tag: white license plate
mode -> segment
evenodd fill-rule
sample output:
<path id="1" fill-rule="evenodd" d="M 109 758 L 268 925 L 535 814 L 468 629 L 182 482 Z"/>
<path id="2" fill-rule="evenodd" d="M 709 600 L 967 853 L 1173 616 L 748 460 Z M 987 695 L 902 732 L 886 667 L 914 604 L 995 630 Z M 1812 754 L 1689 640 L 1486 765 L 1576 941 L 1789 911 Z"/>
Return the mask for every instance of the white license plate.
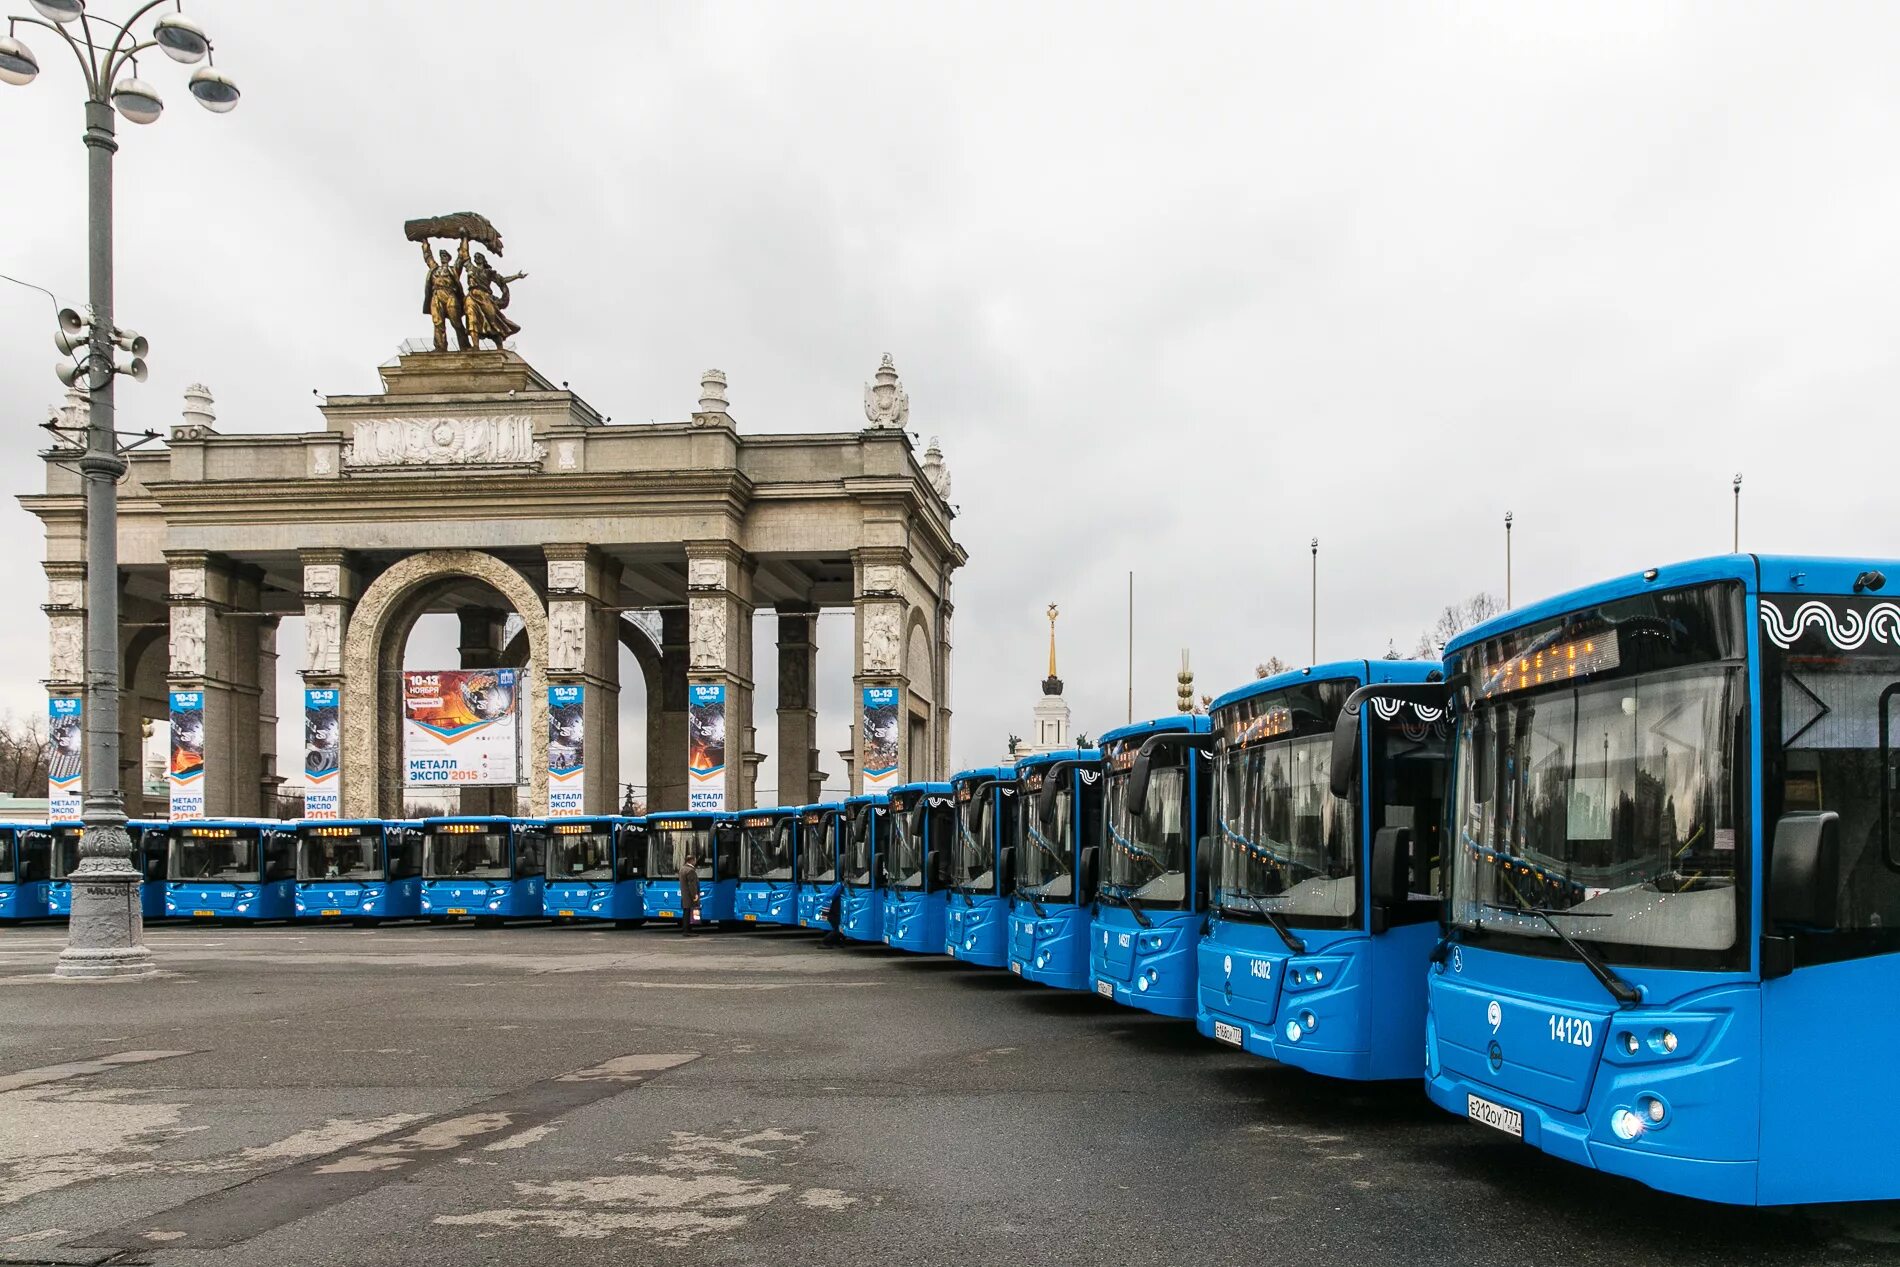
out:
<path id="1" fill-rule="evenodd" d="M 1521 1112 L 1495 1103 L 1473 1094 L 1467 1094 L 1467 1115 L 1469 1119 L 1519 1138 L 1523 1138 L 1523 1117 Z"/>
<path id="2" fill-rule="evenodd" d="M 1215 1040 L 1237 1047 L 1243 1047 L 1243 1033 L 1240 1027 L 1222 1022 L 1216 1021 L 1213 1026 Z"/>
<path id="3" fill-rule="evenodd" d="M 1016 975 L 1021 976 L 1023 972 L 1023 965 L 1018 962 L 1012 962 L 1010 966 L 1010 971 Z"/>
<path id="4" fill-rule="evenodd" d="M 1098 980 L 1096 983 L 1096 990 L 1101 996 L 1112 1000 L 1114 997 L 1114 988 L 1112 982 L 1105 980 Z"/>

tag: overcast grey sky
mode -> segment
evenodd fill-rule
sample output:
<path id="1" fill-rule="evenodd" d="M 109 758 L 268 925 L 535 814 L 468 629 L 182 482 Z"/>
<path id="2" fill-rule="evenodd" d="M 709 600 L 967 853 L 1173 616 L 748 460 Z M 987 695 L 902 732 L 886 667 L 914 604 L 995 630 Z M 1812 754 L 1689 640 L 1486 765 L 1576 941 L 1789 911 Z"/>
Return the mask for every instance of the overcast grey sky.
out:
<path id="1" fill-rule="evenodd" d="M 227 432 L 318 427 L 311 391 L 366 392 L 401 339 L 426 333 L 405 217 L 471 208 L 506 233 L 522 354 L 618 420 L 685 417 L 705 366 L 724 368 L 742 430 L 859 427 L 862 384 L 889 350 L 910 390 L 913 431 L 944 438 L 971 564 L 956 580 L 956 757 L 984 763 L 1027 724 L 1044 661 L 1045 603 L 1062 603 L 1062 668 L 1079 728 L 1097 733 L 1125 718 L 1124 576 L 1137 572 L 1136 715 L 1169 711 L 1181 647 L 1210 694 L 1238 685 L 1263 656 L 1308 657 L 1308 538 L 1320 537 L 1319 654 L 1326 659 L 1408 649 L 1443 604 L 1503 584 L 1502 513 L 1514 510 L 1519 600 L 1658 562 L 1728 549 L 1731 474 L 1744 470 L 1743 546 L 1788 551 L 1900 555 L 1900 525 L 1889 511 L 1900 171 L 1894 163 L 1900 11 L 1886 5 L 960 5 L 930 13 L 909 6 L 416 3 L 189 4 L 247 95 L 231 116 L 201 112 L 163 58 L 145 67 L 171 107 L 150 129 L 122 125 L 117 236 L 120 321 L 152 337 L 152 381 L 120 391 L 126 424 L 170 426 L 187 382 L 209 383 Z M 50 35 L 31 34 L 46 73 L 30 89 L 0 89 L 8 196 L 0 201 L 0 269 L 81 301 L 85 287 L 80 82 Z M 58 395 L 46 299 L 0 285 L 0 385 L 14 420 L 0 472 L 9 494 L 39 486 L 36 424 Z M 1 558 L 0 704 L 39 711 L 45 660 L 38 525 L 8 501 Z M 828 751 L 843 745 L 847 621 L 828 625 Z"/>

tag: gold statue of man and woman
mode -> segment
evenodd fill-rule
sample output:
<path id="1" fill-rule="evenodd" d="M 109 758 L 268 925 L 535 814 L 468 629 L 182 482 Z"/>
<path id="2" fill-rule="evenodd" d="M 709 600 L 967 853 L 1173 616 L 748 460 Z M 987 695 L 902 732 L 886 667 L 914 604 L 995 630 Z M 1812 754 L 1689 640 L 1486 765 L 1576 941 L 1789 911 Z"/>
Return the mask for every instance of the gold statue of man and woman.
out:
<path id="1" fill-rule="evenodd" d="M 479 350 L 483 340 L 491 340 L 497 350 L 521 328 L 504 313 L 510 302 L 510 283 L 526 278 L 527 273 L 499 274 L 482 251 L 471 252 L 471 232 L 480 234 L 480 240 L 500 253 L 500 238 L 482 218 L 466 212 L 432 221 L 411 221 L 404 227 L 412 240 L 419 240 L 427 272 L 423 311 L 432 320 L 435 352 L 448 351 L 448 335 L 453 332 L 458 350 Z M 443 229 L 459 230 L 459 251 L 452 255 L 446 248 L 431 255 L 430 236 L 444 236 Z"/>

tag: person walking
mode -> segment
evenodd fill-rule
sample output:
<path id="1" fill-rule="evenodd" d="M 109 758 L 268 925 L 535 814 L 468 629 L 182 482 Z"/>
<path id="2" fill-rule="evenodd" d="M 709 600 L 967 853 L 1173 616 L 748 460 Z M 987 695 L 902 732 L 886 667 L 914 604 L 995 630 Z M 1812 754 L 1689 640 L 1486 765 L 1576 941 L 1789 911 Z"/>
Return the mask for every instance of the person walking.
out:
<path id="1" fill-rule="evenodd" d="M 692 926 L 698 914 L 699 904 L 699 879 L 697 871 L 697 858 L 689 851 L 680 864 L 677 875 L 680 888 L 681 910 L 681 931 L 684 936 L 692 935 Z"/>

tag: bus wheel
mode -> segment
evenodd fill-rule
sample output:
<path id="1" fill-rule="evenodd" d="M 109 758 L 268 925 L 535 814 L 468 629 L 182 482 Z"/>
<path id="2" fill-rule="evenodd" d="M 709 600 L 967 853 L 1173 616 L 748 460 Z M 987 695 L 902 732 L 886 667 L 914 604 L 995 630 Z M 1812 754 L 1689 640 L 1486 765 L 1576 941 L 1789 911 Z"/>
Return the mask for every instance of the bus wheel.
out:
<path id="1" fill-rule="evenodd" d="M 492 916 L 478 916 L 473 919 L 474 926 L 478 928 L 493 928 L 501 926 L 502 922 L 501 918 Z"/>

